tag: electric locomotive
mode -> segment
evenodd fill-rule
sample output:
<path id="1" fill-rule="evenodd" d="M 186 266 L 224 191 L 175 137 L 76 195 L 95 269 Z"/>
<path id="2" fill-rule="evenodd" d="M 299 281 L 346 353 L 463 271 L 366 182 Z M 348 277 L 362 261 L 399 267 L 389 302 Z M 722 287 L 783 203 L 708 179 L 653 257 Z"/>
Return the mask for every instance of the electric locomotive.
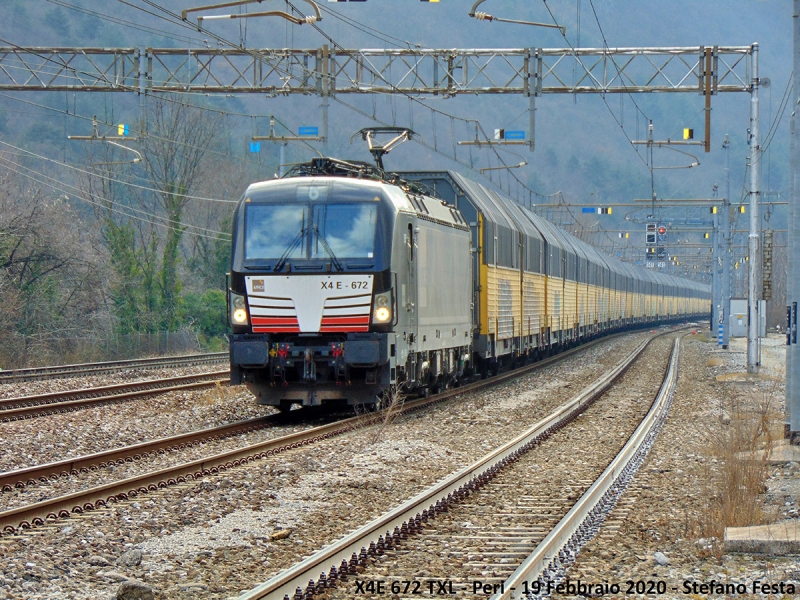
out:
<path id="1" fill-rule="evenodd" d="M 450 386 L 475 373 L 486 376 L 614 331 L 702 317 L 711 309 L 708 285 L 642 269 L 609 257 L 501 195 L 456 173 L 429 171 L 386 174 L 381 158 L 394 146 L 416 134 L 396 128 L 374 128 L 361 131 L 378 165 L 319 157 L 296 167 L 283 178 L 249 185 L 235 212 L 229 296 L 231 384 L 246 384 L 260 403 L 286 410 L 293 404 L 312 406 L 337 402 L 352 405 L 382 404 L 394 391 L 423 395 Z M 376 133 L 399 134 L 387 144 L 377 145 L 371 136 Z"/>
<path id="2" fill-rule="evenodd" d="M 470 359 L 472 316 L 471 234 L 469 225 L 454 207 L 423 193 L 421 186 L 404 182 L 368 164 L 321 158 L 295 168 L 285 178 L 250 184 L 237 206 L 234 220 L 229 295 L 231 384 L 246 384 L 259 403 L 287 410 L 293 404 L 310 406 L 339 402 L 351 405 L 380 403 L 389 390 L 425 393 L 453 384 L 462 377 Z"/>

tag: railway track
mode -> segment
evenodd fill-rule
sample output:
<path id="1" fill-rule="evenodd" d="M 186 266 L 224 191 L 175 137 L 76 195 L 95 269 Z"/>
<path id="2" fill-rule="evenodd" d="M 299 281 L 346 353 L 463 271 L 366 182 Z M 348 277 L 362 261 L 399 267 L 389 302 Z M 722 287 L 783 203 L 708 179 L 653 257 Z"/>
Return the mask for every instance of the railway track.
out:
<path id="1" fill-rule="evenodd" d="M 383 597 L 390 593 L 396 598 L 438 597 L 443 594 L 490 595 L 495 600 L 526 597 L 546 597 L 555 592 L 580 547 L 590 539 L 639 467 L 666 417 L 677 376 L 679 343 L 676 339 L 666 371 L 663 360 L 657 367 L 639 364 L 624 385 L 613 385 L 642 354 L 648 342 L 636 349 L 620 365 L 567 404 L 508 443 L 353 532 L 243 595 L 242 599 L 305 600 L 325 591 L 326 598 Z M 575 444 L 587 439 L 599 450 L 592 454 Z M 604 394 L 614 395 L 612 400 L 587 408 Z M 569 452 L 563 452 L 569 438 L 575 439 Z M 592 436 L 591 430 L 606 430 L 603 436 Z M 619 443 L 596 443 L 610 437 Z M 558 469 L 542 467 L 547 463 L 558 465 Z M 649 399 L 640 389 L 649 387 Z"/>
<path id="2" fill-rule="evenodd" d="M 201 459 L 188 462 L 153 472 L 12 509 L 0 512 L 0 532 L 7 534 L 39 525 L 58 518 L 62 518 L 144 493 L 225 470 L 249 462 L 273 456 L 288 450 L 340 435 L 355 429 L 370 426 L 376 422 L 376 414 L 368 414 L 321 426 Z M 413 412 L 444 401 L 453 396 L 502 383 L 564 360 L 575 354 L 610 338 L 604 338 L 520 369 L 486 380 L 448 391 L 433 397 L 405 402 L 402 412 Z M 113 451 L 110 455 L 89 457 L 80 467 L 67 469 L 67 461 L 3 474 L 4 486 L 14 488 L 64 473 L 93 468 L 113 460 L 126 460 Z M 159 451 L 154 445 L 148 448 L 125 449 L 127 455 Z"/>
<path id="3" fill-rule="evenodd" d="M 113 373 L 131 369 L 151 369 L 181 367 L 214 364 L 228 361 L 228 352 L 211 353 L 127 360 L 28 368 L 0 371 L 0 384 L 55 378 L 72 377 Z"/>
<path id="4" fill-rule="evenodd" d="M 64 460 L 0 473 L 0 490 L 7 492 L 55 479 L 75 476 L 111 466 L 142 459 L 152 455 L 183 449 L 194 445 L 227 438 L 267 427 L 278 422 L 285 415 L 277 414 L 237 422 L 220 426 L 177 435 Z"/>
<path id="5" fill-rule="evenodd" d="M 174 391 L 210 387 L 227 381 L 230 373 L 226 370 L 184 376 L 88 388 L 12 398 L 0 399 L 0 422 L 34 418 L 50 414 L 69 412 L 106 403 L 123 401 L 135 398 Z"/>

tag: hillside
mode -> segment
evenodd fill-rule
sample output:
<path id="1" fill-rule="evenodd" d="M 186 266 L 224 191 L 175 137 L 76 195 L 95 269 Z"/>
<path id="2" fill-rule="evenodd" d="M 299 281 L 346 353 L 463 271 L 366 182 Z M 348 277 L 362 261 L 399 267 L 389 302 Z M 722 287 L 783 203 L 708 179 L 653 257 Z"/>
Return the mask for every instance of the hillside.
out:
<path id="1" fill-rule="evenodd" d="M 0 298 L 9 309 L 0 326 L 13 330 L 14 349 L 6 360 L 31 361 L 30 341 L 81 335 L 90 328 L 99 336 L 168 330 L 198 331 L 208 341 L 225 331 L 223 295 L 231 203 L 251 180 L 273 177 L 279 170 L 280 146 L 263 141 L 259 154 L 249 152 L 250 136 L 268 134 L 270 115 L 276 116 L 279 136 L 323 123 L 320 97 L 247 94 L 211 96 L 189 89 L 165 99 L 128 93 L 0 92 L 0 190 L 5 209 L 0 231 L 26 222 L 25 262 L 14 247 L 0 241 L 4 267 Z M 64 47 L 315 49 L 327 44 L 343 57 L 353 48 L 549 48 L 648 47 L 759 46 L 760 130 L 766 151 L 760 163 L 766 200 L 785 200 L 788 175 L 788 113 L 782 106 L 791 70 L 791 5 L 786 2 L 655 0 L 550 3 L 489 0 L 479 8 L 500 17 L 564 25 L 565 38 L 555 29 L 477 20 L 467 17 L 474 0 L 319 2 L 323 18 L 315 27 L 272 17 L 205 22 L 204 32 L 179 19 L 180 12 L 195 5 L 175 0 L 41 0 L 4 0 L 0 45 L 47 48 Z M 380 96 L 367 94 L 336 94 L 330 101 L 328 144 L 288 144 L 283 163 L 307 160 L 318 152 L 370 161 L 365 144 L 350 137 L 362 127 L 383 123 L 414 128 L 425 144 L 405 143 L 385 158 L 388 169 L 453 169 L 503 190 L 523 203 L 624 204 L 652 196 L 648 152 L 630 142 L 645 139 L 649 120 L 653 120 L 656 139 L 678 139 L 686 126 L 702 137 L 704 112 L 700 94 L 545 95 L 536 99 L 535 152 L 519 146 L 493 150 L 457 144 L 475 138 L 475 122 L 489 135 L 496 129 L 524 130 L 530 135 L 527 97 L 495 95 L 441 97 Z M 712 97 L 712 153 L 688 148 L 691 156 L 655 149 L 653 183 L 658 199 L 708 198 L 716 184 L 725 193 L 723 137 L 730 135 L 730 188 L 733 203 L 746 196 L 750 95 L 739 93 Z M 577 208 L 539 211 L 607 251 L 632 260 L 642 260 L 642 232 L 650 204 L 615 207 L 612 216 L 585 215 Z M 111 134 L 120 122 L 139 132 L 144 113 L 149 134 L 132 147 L 144 160 L 134 162 L 132 151 L 97 143 L 68 140 L 68 136 L 92 134 L 92 116 L 98 117 L 100 134 Z M 658 207 L 654 217 L 667 225 L 677 219 L 708 220 L 708 210 Z M 192 164 L 192 179 L 178 182 L 187 195 L 175 204 L 176 173 L 162 166 L 159 156 Z M 683 234 L 671 226 L 677 254 L 701 254 L 702 232 Z M 231 11 L 285 10 L 283 0 L 270 0 Z M 780 206 L 771 211 L 770 227 L 784 228 L 786 211 Z M 293 1 L 297 10 L 310 11 L 308 1 Z M 697 161 L 701 164 L 691 169 L 666 169 Z M 23 268 L 35 259 L 41 271 Z M 13 71 L 17 66 L 6 57 L 3 64 Z M 504 164 L 525 166 L 511 170 L 499 169 Z M 734 226 L 747 227 L 745 215 Z"/>

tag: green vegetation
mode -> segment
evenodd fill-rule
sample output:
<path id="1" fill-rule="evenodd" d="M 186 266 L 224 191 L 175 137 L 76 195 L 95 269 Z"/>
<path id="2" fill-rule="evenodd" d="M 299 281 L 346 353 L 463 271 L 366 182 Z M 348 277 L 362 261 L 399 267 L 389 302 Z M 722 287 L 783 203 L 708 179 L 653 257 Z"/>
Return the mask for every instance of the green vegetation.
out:
<path id="1" fill-rule="evenodd" d="M 0 180 L 0 302 L 4 307 L 0 321 L 0 336 L 5 341 L 0 352 L 0 368 L 61 361 L 68 355 L 74 360 L 105 358 L 94 350 L 85 351 L 87 338 L 96 340 L 93 347 L 123 354 L 127 350 L 119 338 L 155 335 L 157 351 L 163 351 L 171 335 L 173 351 L 177 340 L 193 340 L 196 348 L 223 350 L 227 325 L 225 279 L 230 259 L 230 229 L 233 207 L 228 191 L 258 177 L 241 169 L 237 155 L 228 152 L 219 113 L 184 104 L 178 98 L 162 97 L 149 100 L 147 132 L 139 142 L 141 161 L 133 162 L 129 151 L 109 144 L 86 143 L 83 162 L 89 167 L 76 172 L 71 188 L 80 190 L 75 199 L 56 195 L 49 187 L 9 171 Z M 44 124 L 35 124 L 27 130 L 40 142 L 61 140 Z M 76 207 L 90 205 L 91 211 L 80 213 Z M 154 347 L 149 343 L 142 347 L 149 351 Z M 139 132 L 139 123 L 130 126 Z"/>

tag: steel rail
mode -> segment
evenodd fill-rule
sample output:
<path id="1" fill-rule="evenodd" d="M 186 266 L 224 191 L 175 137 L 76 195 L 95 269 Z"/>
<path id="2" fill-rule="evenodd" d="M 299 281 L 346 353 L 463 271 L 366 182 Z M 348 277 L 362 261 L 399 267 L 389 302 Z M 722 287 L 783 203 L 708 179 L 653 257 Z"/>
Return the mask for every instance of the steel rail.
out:
<path id="1" fill-rule="evenodd" d="M 64 518 L 114 502 L 179 483 L 217 473 L 255 460 L 267 458 L 285 451 L 343 434 L 356 429 L 374 424 L 380 413 L 374 413 L 354 417 L 204 458 L 134 477 L 25 506 L 0 512 L 0 535 L 10 534 L 60 518 Z M 451 397 L 497 385 L 564 360 L 577 353 L 600 343 L 628 333 L 623 332 L 597 339 L 549 358 L 519 369 L 505 373 L 489 379 L 449 390 L 432 397 L 414 400 L 403 405 L 401 414 L 416 411 L 443 401 Z"/>
<path id="2" fill-rule="evenodd" d="M 153 454 L 183 449 L 200 443 L 227 438 L 242 433 L 246 433 L 264 428 L 283 415 L 268 415 L 186 433 L 63 460 L 4 472 L 0 472 L 0 490 L 7 492 L 40 482 L 45 483 L 49 480 L 83 473 L 113 465 L 139 460 Z"/>
<path id="3" fill-rule="evenodd" d="M 449 504 L 459 501 L 494 478 L 501 469 L 518 460 L 519 456 L 531 449 L 551 433 L 572 420 L 622 376 L 656 336 L 643 342 L 618 365 L 574 398 L 509 442 L 491 452 L 471 465 L 446 477 L 438 483 L 383 515 L 240 596 L 239 600 L 307 598 L 349 573 L 353 574 L 367 562 L 368 556 L 379 554 L 422 526 L 425 521 L 446 510 Z"/>
<path id="4" fill-rule="evenodd" d="M 133 368 L 167 368 L 177 366 L 195 365 L 222 362 L 228 359 L 228 352 L 212 353 L 152 358 L 75 364 L 55 366 L 35 367 L 0 371 L 0 383 L 13 383 L 41 379 L 110 373 Z"/>
<path id="5" fill-rule="evenodd" d="M 0 399 L 0 422 L 32 418 L 57 413 L 69 412 L 99 404 L 126 400 L 139 397 L 156 395 L 174 391 L 210 387 L 229 380 L 229 371 L 216 371 L 180 377 L 122 384 L 60 392 L 55 392 L 42 395 Z"/>
<path id="6" fill-rule="evenodd" d="M 548 571 L 553 574 L 573 561 L 579 547 L 591 538 L 591 529 L 597 527 L 596 519 L 602 520 L 627 485 L 624 479 L 630 480 L 649 449 L 666 417 L 669 410 L 677 379 L 680 350 L 680 338 L 676 338 L 665 376 L 656 398 L 648 413 L 631 436 L 625 445 L 600 476 L 528 557 L 503 584 L 503 591 L 493 595 L 489 600 L 509 600 L 523 597 L 523 590 L 539 589 L 542 593 L 533 593 L 534 597 L 544 595 L 542 574 Z M 547 580 L 551 582 L 557 578 L 553 576 Z"/>
<path id="7" fill-rule="evenodd" d="M 355 422 L 364 417 L 355 417 L 345 421 L 321 426 L 298 433 L 291 434 L 235 450 L 223 452 L 210 457 L 200 459 L 74 493 L 34 504 L 0 512 L 0 532 L 6 534 L 44 524 L 46 521 L 69 517 L 71 513 L 79 514 L 110 503 L 194 479 L 217 473 L 259 459 L 266 458 L 290 449 L 310 444 L 323 439 L 340 435 L 357 427 Z"/>

